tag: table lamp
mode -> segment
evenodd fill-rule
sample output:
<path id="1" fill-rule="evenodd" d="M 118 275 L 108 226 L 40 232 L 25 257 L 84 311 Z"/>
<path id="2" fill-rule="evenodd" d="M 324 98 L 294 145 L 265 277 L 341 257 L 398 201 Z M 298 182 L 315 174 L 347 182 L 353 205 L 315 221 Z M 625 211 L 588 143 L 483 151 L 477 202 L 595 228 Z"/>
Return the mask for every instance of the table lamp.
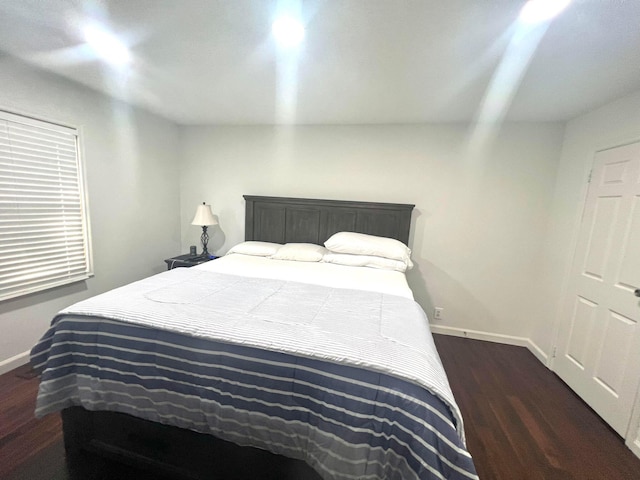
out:
<path id="1" fill-rule="evenodd" d="M 211 206 L 204 203 L 198 206 L 193 220 L 191 225 L 202 226 L 201 242 L 203 247 L 202 256 L 209 256 L 209 253 L 207 249 L 207 245 L 209 238 L 207 231 L 208 226 L 219 224 L 212 212 Z"/>

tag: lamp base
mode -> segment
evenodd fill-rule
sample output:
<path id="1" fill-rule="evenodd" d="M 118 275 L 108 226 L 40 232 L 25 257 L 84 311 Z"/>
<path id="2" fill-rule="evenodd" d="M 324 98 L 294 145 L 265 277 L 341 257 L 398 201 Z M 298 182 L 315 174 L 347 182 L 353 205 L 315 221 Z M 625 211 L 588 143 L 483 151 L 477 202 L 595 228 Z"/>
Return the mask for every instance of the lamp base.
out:
<path id="1" fill-rule="evenodd" d="M 202 226 L 203 231 L 201 235 L 201 242 L 203 247 L 203 251 L 201 256 L 205 257 L 209 257 L 209 253 L 207 249 L 207 245 L 209 240 L 209 236 L 207 232 L 207 226 Z"/>

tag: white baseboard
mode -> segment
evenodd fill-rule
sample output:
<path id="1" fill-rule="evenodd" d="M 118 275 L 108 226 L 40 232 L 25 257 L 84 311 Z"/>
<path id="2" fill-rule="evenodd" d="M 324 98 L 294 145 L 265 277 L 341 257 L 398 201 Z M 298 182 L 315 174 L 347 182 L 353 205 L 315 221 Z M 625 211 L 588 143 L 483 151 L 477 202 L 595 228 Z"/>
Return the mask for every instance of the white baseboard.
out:
<path id="1" fill-rule="evenodd" d="M 30 352 L 26 351 L 2 361 L 0 361 L 0 374 L 6 373 L 12 370 L 29 362 L 29 356 Z"/>
<path id="2" fill-rule="evenodd" d="M 544 352 L 537 344 L 530 339 L 527 339 L 527 344 L 526 346 L 533 355 L 544 365 L 550 368 L 549 361 L 549 355 Z"/>
<path id="3" fill-rule="evenodd" d="M 471 330 L 432 324 L 431 329 L 432 333 L 447 335 L 462 337 L 498 343 L 525 347 L 542 363 L 547 367 L 548 355 L 529 338 L 484 332 L 482 331 Z"/>

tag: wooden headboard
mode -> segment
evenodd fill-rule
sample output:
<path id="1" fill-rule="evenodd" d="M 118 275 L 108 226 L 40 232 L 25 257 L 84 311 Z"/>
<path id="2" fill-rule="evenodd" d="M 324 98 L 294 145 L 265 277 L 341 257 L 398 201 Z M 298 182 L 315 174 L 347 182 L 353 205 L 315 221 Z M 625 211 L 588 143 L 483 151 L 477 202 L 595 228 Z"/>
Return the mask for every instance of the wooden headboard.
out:
<path id="1" fill-rule="evenodd" d="M 334 232 L 349 231 L 374 235 L 397 239 L 408 245 L 412 210 L 415 205 L 349 201 L 327 200 L 244 195 L 246 203 L 245 220 L 245 240 L 255 240 L 279 243 L 312 243 L 322 245 Z"/>

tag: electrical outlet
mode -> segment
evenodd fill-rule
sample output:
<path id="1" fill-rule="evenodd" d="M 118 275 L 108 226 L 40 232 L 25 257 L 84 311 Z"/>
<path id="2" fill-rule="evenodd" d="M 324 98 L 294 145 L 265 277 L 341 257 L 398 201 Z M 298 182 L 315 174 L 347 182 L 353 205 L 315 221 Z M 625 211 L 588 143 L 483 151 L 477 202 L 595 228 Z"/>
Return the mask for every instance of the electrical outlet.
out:
<path id="1" fill-rule="evenodd" d="M 443 308 L 441 307 L 435 307 L 434 310 L 434 320 L 442 320 L 443 318 Z"/>

